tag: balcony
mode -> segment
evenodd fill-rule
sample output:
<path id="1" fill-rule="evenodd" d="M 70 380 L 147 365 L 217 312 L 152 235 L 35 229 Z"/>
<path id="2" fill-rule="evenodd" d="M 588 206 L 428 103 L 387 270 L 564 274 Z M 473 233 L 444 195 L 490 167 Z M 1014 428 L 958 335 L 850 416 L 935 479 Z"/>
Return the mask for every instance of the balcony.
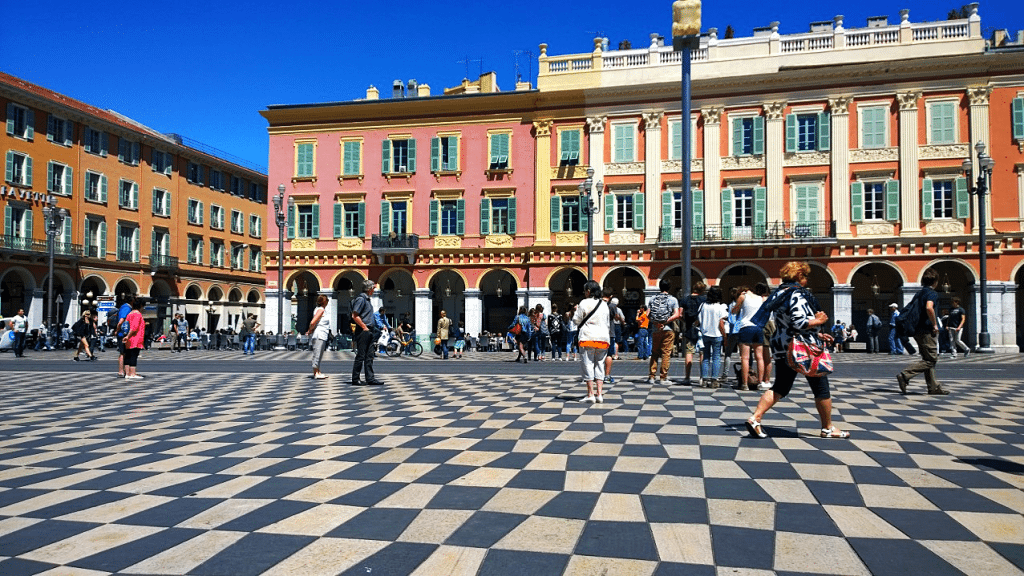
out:
<path id="1" fill-rule="evenodd" d="M 371 241 L 371 250 L 377 257 L 379 263 L 383 264 L 389 255 L 401 255 L 405 256 L 408 263 L 412 264 L 419 249 L 419 239 L 418 235 L 412 234 L 397 234 L 393 233 L 389 235 L 373 235 Z"/>
<path id="2" fill-rule="evenodd" d="M 150 254 L 150 266 L 152 271 L 177 271 L 179 268 L 179 259 L 180 258 L 161 254 Z"/>
<path id="3" fill-rule="evenodd" d="M 99 246 L 90 246 L 86 245 L 83 250 L 83 255 L 88 258 L 102 258 L 105 256 L 100 254 Z"/>
<path id="4" fill-rule="evenodd" d="M 38 240 L 10 235 L 4 235 L 0 237 L 0 251 L 5 252 L 12 252 L 46 254 L 48 250 L 47 240 Z M 83 253 L 83 249 L 81 245 L 61 242 L 54 242 L 54 256 L 60 256 L 81 257 Z"/>
<path id="5" fill-rule="evenodd" d="M 732 245 L 799 244 L 813 244 L 832 243 L 836 241 L 836 221 L 803 221 L 801 222 L 777 222 L 749 227 L 738 227 L 731 225 L 716 225 L 694 226 L 692 230 L 692 244 L 696 246 L 717 245 Z M 658 244 L 662 247 L 678 246 L 682 241 L 681 229 L 674 227 L 661 227 Z"/>

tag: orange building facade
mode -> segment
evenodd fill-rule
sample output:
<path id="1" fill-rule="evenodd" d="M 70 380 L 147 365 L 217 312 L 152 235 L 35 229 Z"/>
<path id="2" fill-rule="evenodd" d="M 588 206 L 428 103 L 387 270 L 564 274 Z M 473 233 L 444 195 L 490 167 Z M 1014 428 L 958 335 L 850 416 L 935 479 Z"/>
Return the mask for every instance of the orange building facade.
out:
<path id="1" fill-rule="evenodd" d="M 179 312 L 187 315 L 191 326 L 213 329 L 235 327 L 242 312 L 263 313 L 262 280 L 266 176 L 259 171 L 220 157 L 209 148 L 175 135 L 162 134 L 111 111 L 106 111 L 0 72 L 0 110 L 5 114 L 6 128 L 0 135 L 5 164 L 4 182 L 0 183 L 0 201 L 4 206 L 4 226 L 0 254 L 0 315 L 9 316 L 24 308 L 34 329 L 48 318 L 51 304 L 56 322 L 73 323 L 85 305 L 105 312 L 119 294 L 132 293 L 152 299 L 146 315 L 155 319 L 156 331 L 166 331 L 169 316 Z M 54 224 L 54 267 L 52 301 L 48 302 L 48 223 L 44 207 L 66 210 L 67 217 Z"/>

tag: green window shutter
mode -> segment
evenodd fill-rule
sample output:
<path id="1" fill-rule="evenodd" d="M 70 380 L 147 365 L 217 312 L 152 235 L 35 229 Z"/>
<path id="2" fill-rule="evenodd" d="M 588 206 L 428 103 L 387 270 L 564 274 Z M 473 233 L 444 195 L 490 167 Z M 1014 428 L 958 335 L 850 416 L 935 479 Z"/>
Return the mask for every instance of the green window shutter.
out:
<path id="1" fill-rule="evenodd" d="M 53 114 L 47 114 L 47 141 L 53 141 L 56 139 L 55 130 L 55 125 L 54 118 Z"/>
<path id="2" fill-rule="evenodd" d="M 99 230 L 100 234 L 99 243 L 97 254 L 99 258 L 105 258 L 107 251 L 107 225 L 105 221 L 100 222 Z"/>
<path id="3" fill-rule="evenodd" d="M 952 141 L 952 123 L 953 103 L 938 102 L 930 105 L 931 117 L 930 135 L 932 143 L 946 143 Z"/>
<path id="4" fill-rule="evenodd" d="M 797 216 L 798 222 L 812 224 L 818 220 L 818 188 L 811 186 L 797 187 Z"/>
<path id="5" fill-rule="evenodd" d="M 295 231 L 296 210 L 295 206 L 288 206 L 287 227 L 287 233 L 288 239 L 294 239 L 296 230 Z M 201 215 L 201 209 L 200 212 Z"/>
<path id="6" fill-rule="evenodd" d="M 511 197 L 508 201 L 508 230 L 510 235 L 515 235 L 517 228 L 516 224 L 517 220 L 516 215 L 516 199 Z"/>
<path id="7" fill-rule="evenodd" d="M 164 209 L 163 216 L 170 216 L 171 212 L 172 198 L 172 193 L 169 191 L 164 191 Z"/>
<path id="8" fill-rule="evenodd" d="M 6 153 L 6 164 L 5 181 L 10 182 L 13 180 L 13 152 L 9 150 Z"/>
<path id="9" fill-rule="evenodd" d="M 970 198 L 966 178 L 961 176 L 955 179 L 956 218 L 963 219 L 970 217 Z"/>
<path id="10" fill-rule="evenodd" d="M 830 150 L 830 137 L 831 133 L 830 120 L 830 114 L 827 112 L 822 112 L 818 114 L 818 151 L 826 151 Z"/>
<path id="11" fill-rule="evenodd" d="M 465 234 L 465 200 L 460 198 L 457 202 L 457 219 L 456 234 L 461 236 Z"/>
<path id="12" fill-rule="evenodd" d="M 551 197 L 550 210 L 550 230 L 553 234 L 561 231 L 560 220 L 560 197 L 556 195 Z"/>
<path id="13" fill-rule="evenodd" d="M 155 149 L 151 149 L 151 171 L 155 173 L 158 171 L 158 161 L 161 157 L 161 152 Z"/>
<path id="14" fill-rule="evenodd" d="M 583 201 L 581 201 L 579 210 L 580 210 L 580 232 L 586 232 L 589 230 L 590 216 L 589 212 Z"/>
<path id="15" fill-rule="evenodd" d="M 33 212 L 30 208 L 25 210 L 25 238 L 31 240 L 33 237 Z"/>
<path id="16" fill-rule="evenodd" d="M 480 223 L 481 235 L 486 235 L 490 234 L 490 227 L 491 205 L 490 199 L 482 197 L 480 207 Z"/>
<path id="17" fill-rule="evenodd" d="M 407 168 L 408 172 L 412 173 L 416 173 L 416 140 L 411 137 L 408 141 L 408 163 Z"/>
<path id="18" fill-rule="evenodd" d="M 669 135 L 670 139 L 671 159 L 682 159 L 682 140 L 683 120 L 670 123 Z"/>
<path id="19" fill-rule="evenodd" d="M 614 131 L 614 149 L 613 162 L 625 162 L 625 148 L 626 144 L 625 133 L 625 127 L 621 126 L 615 126 Z"/>
<path id="20" fill-rule="evenodd" d="M 440 202 L 435 199 L 430 201 L 429 214 L 429 236 L 438 236 L 439 232 L 439 222 Z"/>
<path id="21" fill-rule="evenodd" d="M 69 249 L 72 242 L 72 231 L 73 229 L 71 216 L 67 216 L 64 220 L 63 226 L 62 241 L 65 245 L 65 250 Z"/>
<path id="22" fill-rule="evenodd" d="M 887 180 L 885 189 L 886 191 L 886 221 L 895 222 L 899 220 L 900 206 L 900 196 L 899 181 L 894 179 Z"/>
<path id="23" fill-rule="evenodd" d="M 388 138 L 382 141 L 382 173 L 385 174 L 391 173 L 391 142 Z"/>
<path id="24" fill-rule="evenodd" d="M 9 102 L 7 105 L 6 126 L 6 133 L 9 135 L 13 135 L 14 131 L 14 122 L 15 124 L 14 113 L 15 108 L 14 104 Z"/>
<path id="25" fill-rule="evenodd" d="M 315 239 L 319 238 L 320 217 L 319 204 L 312 204 L 312 226 L 311 237 Z"/>
<path id="26" fill-rule="evenodd" d="M 743 118 L 737 118 L 732 119 L 732 156 L 739 156 L 743 155 Z"/>
<path id="27" fill-rule="evenodd" d="M 156 230 L 152 228 L 151 233 L 151 250 L 150 252 L 151 256 L 159 253 L 157 243 Z"/>
<path id="28" fill-rule="evenodd" d="M 358 205 L 358 227 L 357 232 L 360 239 L 365 238 L 365 202 L 360 202 Z"/>
<path id="29" fill-rule="evenodd" d="M 721 205 L 722 239 L 731 239 L 734 219 L 733 210 L 733 204 L 734 192 L 731 187 L 722 190 Z"/>
<path id="30" fill-rule="evenodd" d="M 120 162 L 124 162 L 127 154 L 126 149 L 127 141 L 123 138 L 119 138 L 118 143 L 118 159 Z"/>
<path id="31" fill-rule="evenodd" d="M 449 161 L 447 169 L 451 171 L 457 171 L 459 167 L 458 161 L 459 151 L 459 138 L 456 136 L 448 136 L 449 150 Z"/>
<path id="32" fill-rule="evenodd" d="M 73 139 L 73 134 L 74 126 L 73 122 L 69 120 L 65 120 L 65 131 L 63 137 L 63 142 L 68 145 L 70 145 Z"/>
<path id="33" fill-rule="evenodd" d="M 62 184 L 62 192 L 64 195 L 71 196 L 73 193 L 73 169 L 70 165 L 65 168 L 65 173 L 64 178 Z"/>
<path id="34" fill-rule="evenodd" d="M 159 214 L 157 199 L 158 195 L 156 190 L 154 189 L 152 193 L 152 214 Z"/>
<path id="35" fill-rule="evenodd" d="M 26 113 L 26 138 L 31 141 L 34 137 L 34 124 L 35 126 L 34 110 L 28 109 Z"/>
<path id="36" fill-rule="evenodd" d="M 47 181 L 46 188 L 48 192 L 60 192 L 53 189 L 53 172 L 54 166 L 52 161 L 47 163 Z"/>
<path id="37" fill-rule="evenodd" d="M 693 239 L 703 239 L 704 219 L 704 190 L 697 188 L 691 189 L 692 201 L 692 217 Z"/>
<path id="38" fill-rule="evenodd" d="M 764 121 L 764 117 L 758 116 L 753 119 L 753 154 L 760 155 L 764 153 L 764 130 L 765 126 Z"/>
<path id="39" fill-rule="evenodd" d="M 343 204 L 339 202 L 335 202 L 333 205 L 333 226 L 334 238 L 339 238 L 343 236 Z"/>
<path id="40" fill-rule="evenodd" d="M 1019 141 L 1024 140 L 1024 97 L 1013 98 L 1012 105 L 1012 114 L 1013 138 Z"/>
<path id="41" fill-rule="evenodd" d="M 135 227 L 133 235 L 133 245 L 132 243 L 133 261 L 136 262 L 140 262 L 140 239 L 141 233 L 139 229 Z"/>
<path id="42" fill-rule="evenodd" d="M 645 227 L 645 197 L 643 193 L 635 193 L 633 200 L 633 228 L 636 230 L 643 230 Z"/>
<path id="43" fill-rule="evenodd" d="M 761 238 L 765 237 L 767 212 L 767 195 L 765 187 L 755 187 L 754 190 L 753 216 L 754 234 L 756 238 Z"/>
<path id="44" fill-rule="evenodd" d="M 32 157 L 26 156 L 25 163 L 25 176 L 24 180 L 27 187 L 31 188 L 33 185 L 33 162 Z"/>
<path id="45" fill-rule="evenodd" d="M 106 158 L 109 148 L 109 135 L 105 132 L 100 132 L 100 148 L 100 155 Z"/>
<path id="46" fill-rule="evenodd" d="M 851 222 L 858 223 L 863 221 L 864 207 L 864 201 L 863 197 L 864 185 L 862 182 L 853 182 L 850 187 L 851 193 Z"/>
<path id="47" fill-rule="evenodd" d="M 391 207 L 390 202 L 386 200 L 382 200 L 380 206 L 381 206 L 380 219 L 380 234 L 385 236 L 390 234 L 391 214 Z"/>
<path id="48" fill-rule="evenodd" d="M 785 152 L 796 152 L 797 146 L 798 126 L 796 114 L 786 114 L 786 143 Z"/>
<path id="49" fill-rule="evenodd" d="M 138 209 L 139 203 L 139 187 L 137 183 L 133 183 L 131 189 L 132 204 L 133 208 Z"/>
<path id="50" fill-rule="evenodd" d="M 131 144 L 132 158 L 134 163 L 141 155 L 141 144 L 136 142 Z"/>
<path id="51" fill-rule="evenodd" d="M 922 184 L 922 218 L 925 220 L 932 220 L 934 216 L 934 210 L 933 206 L 934 194 L 932 182 L 931 178 L 924 178 Z"/>
<path id="52" fill-rule="evenodd" d="M 203 202 L 199 202 L 198 205 L 197 215 L 199 224 L 203 224 L 205 215 L 204 210 L 204 206 Z"/>
<path id="53" fill-rule="evenodd" d="M 100 175 L 100 203 L 107 203 L 108 193 L 108 183 L 106 175 Z"/>
<path id="54" fill-rule="evenodd" d="M 431 140 L 431 172 L 437 172 L 441 170 L 441 141 L 439 137 L 433 137 Z"/>
<path id="55" fill-rule="evenodd" d="M 662 227 L 667 229 L 673 227 L 673 215 L 674 193 L 669 190 L 661 192 L 661 203 Z"/>
<path id="56" fill-rule="evenodd" d="M 6 204 L 4 210 L 5 215 L 4 228 L 4 234 L 9 236 L 12 235 L 12 207 L 10 204 Z"/>
<path id="57" fill-rule="evenodd" d="M 604 195 L 605 203 L 604 207 L 605 217 L 605 230 L 608 231 L 613 230 L 615 222 L 614 216 L 615 201 L 616 197 L 613 193 Z"/>

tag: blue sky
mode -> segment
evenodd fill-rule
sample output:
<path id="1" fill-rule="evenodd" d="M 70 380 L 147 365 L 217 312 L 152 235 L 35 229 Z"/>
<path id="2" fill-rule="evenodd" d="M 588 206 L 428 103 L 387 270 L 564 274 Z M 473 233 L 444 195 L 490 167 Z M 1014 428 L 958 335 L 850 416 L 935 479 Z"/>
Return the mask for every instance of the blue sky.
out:
<path id="1" fill-rule="evenodd" d="M 496 72 L 500 88 L 511 91 L 515 84 L 515 51 L 531 51 L 535 76 L 539 43 L 547 43 L 551 55 L 590 51 L 597 32 L 609 38 L 612 47 L 627 39 L 636 47 L 648 45 L 650 32 L 671 35 L 671 0 L 507 1 L 484 0 L 355 2 L 351 0 L 236 3 L 186 0 L 164 4 L 115 1 L 92 3 L 68 0 L 39 0 L 5 8 L 6 29 L 0 36 L 0 70 L 102 108 L 113 109 L 162 132 L 177 132 L 261 166 L 267 165 L 266 121 L 257 113 L 268 105 L 351 100 L 362 97 L 371 83 L 387 95 L 395 78 L 430 84 L 433 94 L 460 83 L 468 71 L 472 79 L 482 70 Z M 889 15 L 891 24 L 899 21 L 899 9 L 909 8 L 911 22 L 939 20 L 963 2 L 864 0 L 857 3 L 793 0 L 772 3 L 704 2 L 702 28 L 733 26 L 737 36 L 749 36 L 753 28 L 780 20 L 782 34 L 807 32 L 809 22 L 844 14 L 846 28 L 863 26 L 868 16 Z M 979 11 L 986 37 L 996 28 L 1024 29 L 1024 10 L 1019 0 L 982 1 Z M 531 69 L 531 56 L 522 54 L 520 72 L 526 79 Z"/>

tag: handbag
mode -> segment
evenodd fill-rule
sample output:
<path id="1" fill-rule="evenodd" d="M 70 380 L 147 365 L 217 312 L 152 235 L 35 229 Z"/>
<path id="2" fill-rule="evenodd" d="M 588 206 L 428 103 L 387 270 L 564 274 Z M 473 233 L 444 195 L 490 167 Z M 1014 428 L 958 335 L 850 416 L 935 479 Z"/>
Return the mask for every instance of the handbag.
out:
<path id="1" fill-rule="evenodd" d="M 512 335 L 518 336 L 522 331 L 522 326 L 518 321 L 518 317 L 516 321 L 513 325 L 509 331 Z"/>
<path id="2" fill-rule="evenodd" d="M 833 364 L 831 355 L 826 348 L 814 342 L 810 342 L 799 336 L 794 336 L 789 342 L 787 354 L 787 364 L 798 373 L 810 377 L 820 377 L 833 372 Z"/>

